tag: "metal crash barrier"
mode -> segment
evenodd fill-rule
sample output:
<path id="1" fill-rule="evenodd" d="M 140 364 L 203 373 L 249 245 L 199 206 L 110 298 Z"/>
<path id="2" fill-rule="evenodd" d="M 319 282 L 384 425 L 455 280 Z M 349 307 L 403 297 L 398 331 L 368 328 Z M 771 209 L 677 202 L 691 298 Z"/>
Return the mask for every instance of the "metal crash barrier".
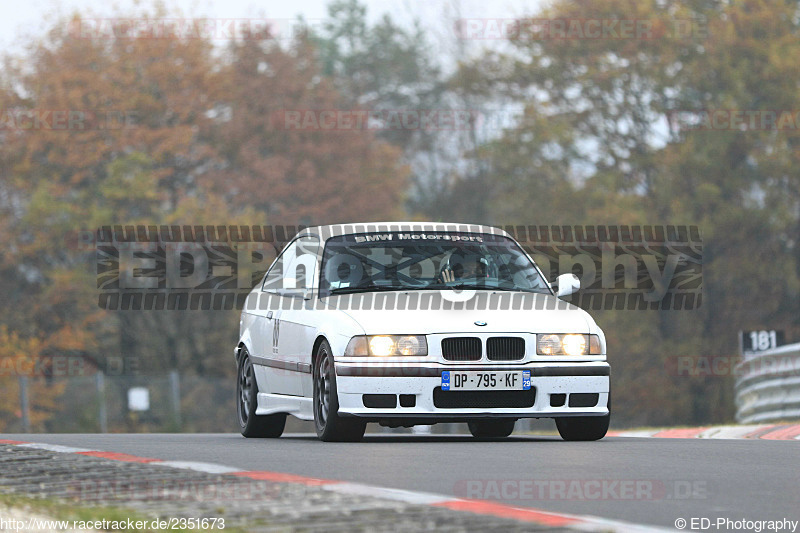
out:
<path id="1" fill-rule="evenodd" d="M 800 418 L 800 343 L 795 343 L 754 353 L 745 353 L 742 361 L 736 366 L 736 377 L 735 390 L 737 411 L 736 418 L 739 423 L 757 423 L 796 419 Z"/>

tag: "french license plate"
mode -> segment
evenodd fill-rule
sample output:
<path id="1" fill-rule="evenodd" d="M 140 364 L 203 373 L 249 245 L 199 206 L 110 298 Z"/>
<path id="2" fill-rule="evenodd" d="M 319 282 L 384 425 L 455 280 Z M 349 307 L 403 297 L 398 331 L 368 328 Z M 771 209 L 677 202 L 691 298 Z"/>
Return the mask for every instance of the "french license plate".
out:
<path id="1" fill-rule="evenodd" d="M 531 378 L 529 369 L 522 371 L 442 371 L 441 389 L 445 391 L 464 390 L 531 390 Z"/>

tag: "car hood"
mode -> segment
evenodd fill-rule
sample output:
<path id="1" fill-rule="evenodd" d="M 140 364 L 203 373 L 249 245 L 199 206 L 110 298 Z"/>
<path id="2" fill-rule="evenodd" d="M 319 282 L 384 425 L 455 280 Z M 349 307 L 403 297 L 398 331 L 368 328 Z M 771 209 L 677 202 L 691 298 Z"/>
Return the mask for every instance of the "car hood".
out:
<path id="1" fill-rule="evenodd" d="M 551 295 L 517 292 L 466 291 L 461 293 L 450 291 L 412 291 L 408 292 L 388 292 L 329 296 L 324 299 L 326 305 L 348 315 L 361 326 L 366 334 L 425 334 L 474 332 L 479 333 L 523 332 L 536 333 L 588 333 L 593 321 L 586 312 Z"/>

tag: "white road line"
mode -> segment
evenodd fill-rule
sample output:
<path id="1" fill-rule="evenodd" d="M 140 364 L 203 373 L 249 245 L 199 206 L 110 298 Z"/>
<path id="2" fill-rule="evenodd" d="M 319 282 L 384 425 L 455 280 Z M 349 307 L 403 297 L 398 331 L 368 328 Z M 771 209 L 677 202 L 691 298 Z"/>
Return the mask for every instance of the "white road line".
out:
<path id="1" fill-rule="evenodd" d="M 184 461 L 159 461 L 157 466 L 166 466 L 178 469 L 184 469 L 215 474 L 226 474 L 243 471 L 242 469 L 211 463 Z"/>
<path id="2" fill-rule="evenodd" d="M 598 532 L 634 533 L 668 532 L 675 533 L 676 529 L 672 528 L 664 528 L 655 526 L 645 525 L 590 516 L 584 516 L 562 515 L 574 518 L 581 521 L 573 524 L 569 524 L 569 528 L 585 531 Z"/>
<path id="3" fill-rule="evenodd" d="M 25 443 L 16 445 L 16 446 L 35 449 L 40 449 L 54 452 L 63 453 L 75 453 L 84 452 L 95 451 L 97 450 L 86 449 L 53 444 L 37 443 Z"/>
<path id="4" fill-rule="evenodd" d="M 738 426 L 730 425 L 728 426 L 719 426 L 713 427 L 699 434 L 697 438 L 724 439 L 741 439 L 748 434 L 763 428 L 770 427 L 763 425 L 748 425 Z"/>
<path id="5" fill-rule="evenodd" d="M 400 501 L 411 504 L 431 505 L 437 503 L 453 500 L 454 498 L 437 494 L 380 487 L 357 483 L 345 482 L 340 483 L 334 483 L 320 486 L 324 489 L 339 493 L 354 495 L 371 496 L 379 498 Z"/>

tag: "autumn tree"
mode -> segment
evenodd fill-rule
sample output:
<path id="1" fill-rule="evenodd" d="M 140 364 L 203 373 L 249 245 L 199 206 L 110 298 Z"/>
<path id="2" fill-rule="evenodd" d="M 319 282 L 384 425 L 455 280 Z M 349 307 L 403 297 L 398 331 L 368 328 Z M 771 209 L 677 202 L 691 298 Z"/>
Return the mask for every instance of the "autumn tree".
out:
<path id="1" fill-rule="evenodd" d="M 252 205 L 267 215 L 272 222 L 287 224 L 321 224 L 338 222 L 391 220 L 402 214 L 407 172 L 398 159 L 400 151 L 380 140 L 366 127 L 327 127 L 321 123 L 322 112 L 348 111 L 332 80 L 322 75 L 314 58 L 315 49 L 303 34 L 285 47 L 272 37 L 261 40 L 251 39 L 233 42 L 227 51 L 228 59 L 222 74 L 227 99 L 218 110 L 220 116 L 210 136 L 225 162 L 218 172 L 208 174 L 207 190 L 216 191 L 235 205 Z"/>
<path id="2" fill-rule="evenodd" d="M 701 423 L 731 419 L 733 378 L 717 376 L 690 376 L 670 374 L 669 359 L 678 355 L 736 355 L 738 329 L 768 326 L 798 331 L 798 223 L 800 219 L 800 192 L 794 171 L 799 157 L 797 128 L 717 128 L 698 125 L 704 113 L 715 110 L 734 112 L 798 109 L 798 65 L 789 59 L 799 53 L 797 2 L 644 2 L 612 0 L 591 3 L 561 0 L 533 15 L 533 19 L 574 23 L 573 33 L 554 35 L 552 27 L 522 23 L 508 35 L 513 52 L 495 59 L 493 75 L 485 58 L 469 67 L 484 72 L 491 89 L 524 101 L 524 113 L 518 127 L 481 150 L 492 166 L 497 189 L 491 213 L 502 213 L 520 223 L 661 224 L 697 224 L 703 231 L 703 306 L 697 311 L 606 312 L 597 317 L 609 336 L 609 354 L 616 367 L 614 409 L 620 419 L 635 423 Z M 592 39 L 578 33 L 586 21 L 646 21 L 646 33 L 623 38 L 616 34 Z"/>
<path id="3" fill-rule="evenodd" d="M 0 226 L 4 231 L 0 262 L 4 295 L 0 310 L 0 323 L 7 326 L 15 355 L 31 342 L 37 349 L 24 357 L 71 356 L 85 358 L 103 370 L 109 357 L 133 359 L 140 373 L 163 373 L 170 369 L 201 375 L 233 375 L 229 352 L 236 340 L 237 311 L 106 311 L 98 307 L 97 258 L 92 240 L 85 237 L 99 227 L 113 225 L 204 224 L 251 225 L 389 219 L 401 213 L 406 174 L 395 150 L 368 131 L 347 131 L 340 134 L 312 130 L 290 131 L 274 125 L 276 111 L 335 107 L 339 97 L 331 82 L 318 74 L 308 42 L 302 38 L 283 46 L 270 38 L 232 43 L 227 52 L 203 37 L 140 38 L 80 31 L 86 22 L 78 17 L 58 26 L 19 57 L 8 57 L 2 72 L 1 103 L 5 127 L 0 131 Z M 157 10 L 138 18 L 155 23 L 166 14 Z M 19 116 L 28 121 L 32 115 L 40 120 L 36 127 L 19 127 Z M 53 122 L 53 111 L 67 112 L 64 122 Z"/>

